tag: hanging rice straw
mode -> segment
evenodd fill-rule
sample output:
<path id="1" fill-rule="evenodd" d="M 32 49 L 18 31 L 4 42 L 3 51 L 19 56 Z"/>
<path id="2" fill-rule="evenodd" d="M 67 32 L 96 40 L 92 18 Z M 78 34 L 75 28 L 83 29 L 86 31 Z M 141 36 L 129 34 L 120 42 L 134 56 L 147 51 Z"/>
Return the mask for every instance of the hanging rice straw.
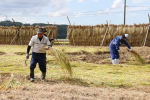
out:
<path id="1" fill-rule="evenodd" d="M 135 51 L 133 50 L 129 52 L 135 57 L 136 61 L 140 64 L 146 64 L 146 61 Z"/>
<path id="2" fill-rule="evenodd" d="M 68 58 L 64 52 L 53 48 L 50 49 L 51 54 L 55 57 L 56 60 L 60 65 L 62 69 L 66 69 L 69 73 L 71 77 L 72 75 L 72 69 Z"/>
<path id="3" fill-rule="evenodd" d="M 0 86 L 0 90 L 4 89 L 5 90 L 12 89 L 16 88 L 15 89 L 20 87 L 24 85 L 18 81 L 17 81 L 16 77 L 15 79 L 13 74 L 11 74 L 11 76 L 9 80 L 5 83 Z"/>

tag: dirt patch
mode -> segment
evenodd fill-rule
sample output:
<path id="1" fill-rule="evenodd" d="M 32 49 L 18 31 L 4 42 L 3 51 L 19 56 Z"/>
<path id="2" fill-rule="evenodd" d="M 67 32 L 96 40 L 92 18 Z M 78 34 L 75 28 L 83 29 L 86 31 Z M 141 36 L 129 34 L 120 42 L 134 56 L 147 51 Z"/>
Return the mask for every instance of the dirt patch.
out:
<path id="1" fill-rule="evenodd" d="M 110 54 L 110 51 L 98 51 L 100 50 L 96 51 L 93 53 L 97 55 L 106 54 Z"/>
<path id="2" fill-rule="evenodd" d="M 93 53 L 87 52 L 88 51 L 72 52 L 67 52 L 68 58 L 69 56 L 70 61 L 82 61 L 88 63 L 103 64 L 111 64 L 110 53 L 109 51 L 100 51 L 98 50 Z M 128 51 L 126 47 L 121 47 L 120 58 L 120 63 L 131 63 L 135 64 L 138 63 L 134 57 L 134 55 L 133 55 Z M 146 63 L 150 63 L 150 47 L 132 47 L 132 49 L 138 53 L 146 62 Z"/>
<path id="3" fill-rule="evenodd" d="M 80 55 L 87 54 L 85 55 L 91 54 L 91 53 L 84 50 L 82 50 L 78 52 L 68 52 L 65 54 L 72 55 Z"/>
<path id="4" fill-rule="evenodd" d="M 0 50 L 0 55 L 2 55 L 7 54 L 5 52 L 1 51 Z"/>

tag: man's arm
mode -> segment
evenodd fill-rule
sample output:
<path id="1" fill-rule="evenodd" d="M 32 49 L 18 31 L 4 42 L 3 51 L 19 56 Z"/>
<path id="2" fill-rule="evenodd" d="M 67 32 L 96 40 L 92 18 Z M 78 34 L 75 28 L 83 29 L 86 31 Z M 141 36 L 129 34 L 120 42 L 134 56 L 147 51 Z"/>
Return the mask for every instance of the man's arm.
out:
<path id="1" fill-rule="evenodd" d="M 29 57 L 29 53 L 31 48 L 32 47 L 28 45 L 26 55 L 27 60 Z"/>
<path id="2" fill-rule="evenodd" d="M 124 43 L 130 50 L 131 48 L 127 41 L 124 41 Z"/>
<path id="3" fill-rule="evenodd" d="M 31 48 L 32 47 L 28 45 L 27 49 L 27 53 L 29 53 Z"/>
<path id="4" fill-rule="evenodd" d="M 55 39 L 49 39 L 50 42 Z"/>
<path id="5" fill-rule="evenodd" d="M 120 50 L 120 43 L 121 39 L 118 37 L 116 38 L 116 42 L 115 46 L 117 50 Z"/>

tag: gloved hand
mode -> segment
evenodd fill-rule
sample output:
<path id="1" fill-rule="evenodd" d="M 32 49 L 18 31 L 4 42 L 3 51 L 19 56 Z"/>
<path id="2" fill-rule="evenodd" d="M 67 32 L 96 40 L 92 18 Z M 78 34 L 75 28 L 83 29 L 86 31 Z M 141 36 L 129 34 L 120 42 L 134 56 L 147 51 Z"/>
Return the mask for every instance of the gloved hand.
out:
<path id="1" fill-rule="evenodd" d="M 50 46 L 46 47 L 43 49 L 48 50 L 52 47 Z"/>
<path id="2" fill-rule="evenodd" d="M 127 49 L 130 51 L 132 51 L 132 49 Z"/>
<path id="3" fill-rule="evenodd" d="M 47 47 L 43 49 L 48 50 L 49 50 L 49 47 Z"/>
<path id="4" fill-rule="evenodd" d="M 29 53 L 26 53 L 26 57 L 28 60 L 29 56 Z"/>

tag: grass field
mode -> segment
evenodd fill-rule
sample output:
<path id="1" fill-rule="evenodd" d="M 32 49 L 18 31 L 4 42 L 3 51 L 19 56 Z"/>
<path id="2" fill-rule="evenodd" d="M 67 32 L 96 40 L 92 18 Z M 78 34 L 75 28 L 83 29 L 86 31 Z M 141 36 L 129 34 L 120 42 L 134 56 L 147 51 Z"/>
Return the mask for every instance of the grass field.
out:
<path id="1" fill-rule="evenodd" d="M 95 88 L 101 88 L 122 89 L 126 89 L 128 92 L 136 90 L 137 91 L 142 91 L 142 96 L 140 97 L 145 99 L 143 100 L 149 100 L 146 98 L 150 96 L 150 95 L 146 94 L 144 98 L 145 93 L 149 93 L 150 89 L 150 65 L 148 64 L 142 65 L 133 63 L 131 64 L 123 63 L 125 64 L 114 65 L 107 63 L 109 64 L 103 64 L 89 63 L 82 61 L 84 60 L 70 60 L 70 63 L 72 67 L 73 71 L 73 75 L 71 78 L 67 72 L 61 69 L 59 64 L 55 61 L 54 57 L 49 54 L 49 52 L 47 52 L 47 77 L 46 77 L 48 84 L 64 84 L 68 84 L 68 86 L 73 85 L 78 86 L 83 89 L 83 87 L 86 87 L 86 89 Z M 25 64 L 26 56 L 25 58 L 26 52 L 26 50 L 27 46 L 18 46 L 0 45 L 0 74 L 1 82 L 0 80 L 0 85 L 4 84 L 9 78 L 11 73 L 13 73 L 14 74 L 16 78 L 24 78 L 27 80 L 23 82 L 27 85 L 28 83 L 27 88 L 36 86 L 39 87 L 41 83 L 41 82 L 37 80 L 40 78 L 41 73 L 38 67 L 38 64 L 35 70 L 36 82 L 34 83 L 38 83 L 33 86 L 33 83 L 30 83 L 28 79 L 29 71 L 30 59 L 27 60 L 27 67 Z M 58 50 L 62 50 L 68 54 L 72 54 L 74 57 L 74 54 L 78 54 L 79 56 L 84 55 L 79 53 L 84 51 L 84 52 L 93 54 L 98 51 L 107 52 L 108 52 L 108 48 L 104 47 L 100 49 L 100 47 L 83 47 L 61 46 L 54 46 L 52 47 Z M 123 97 L 126 99 L 108 99 L 107 97 L 107 100 L 130 100 L 134 100 L 135 96 L 131 96 L 131 99 L 129 99 L 125 96 Z M 78 98 L 74 100 L 76 100 L 81 99 L 79 100 L 106 100 L 106 99 L 96 99 L 93 96 L 93 99 L 83 98 L 85 99 Z M 70 55 L 68 59 L 72 59 Z M 111 62 L 108 57 L 108 62 Z M 58 100 L 64 100 L 62 99 L 55 99 Z M 76 57 L 76 59 L 79 59 L 79 57 Z M 71 99 L 65 99 L 68 100 L 73 100 Z M 138 100 L 142 100 L 140 99 L 135 99 Z M 45 84 L 47 83 L 43 83 L 41 84 Z M 2 92 L 0 92 L 1 96 Z"/>

